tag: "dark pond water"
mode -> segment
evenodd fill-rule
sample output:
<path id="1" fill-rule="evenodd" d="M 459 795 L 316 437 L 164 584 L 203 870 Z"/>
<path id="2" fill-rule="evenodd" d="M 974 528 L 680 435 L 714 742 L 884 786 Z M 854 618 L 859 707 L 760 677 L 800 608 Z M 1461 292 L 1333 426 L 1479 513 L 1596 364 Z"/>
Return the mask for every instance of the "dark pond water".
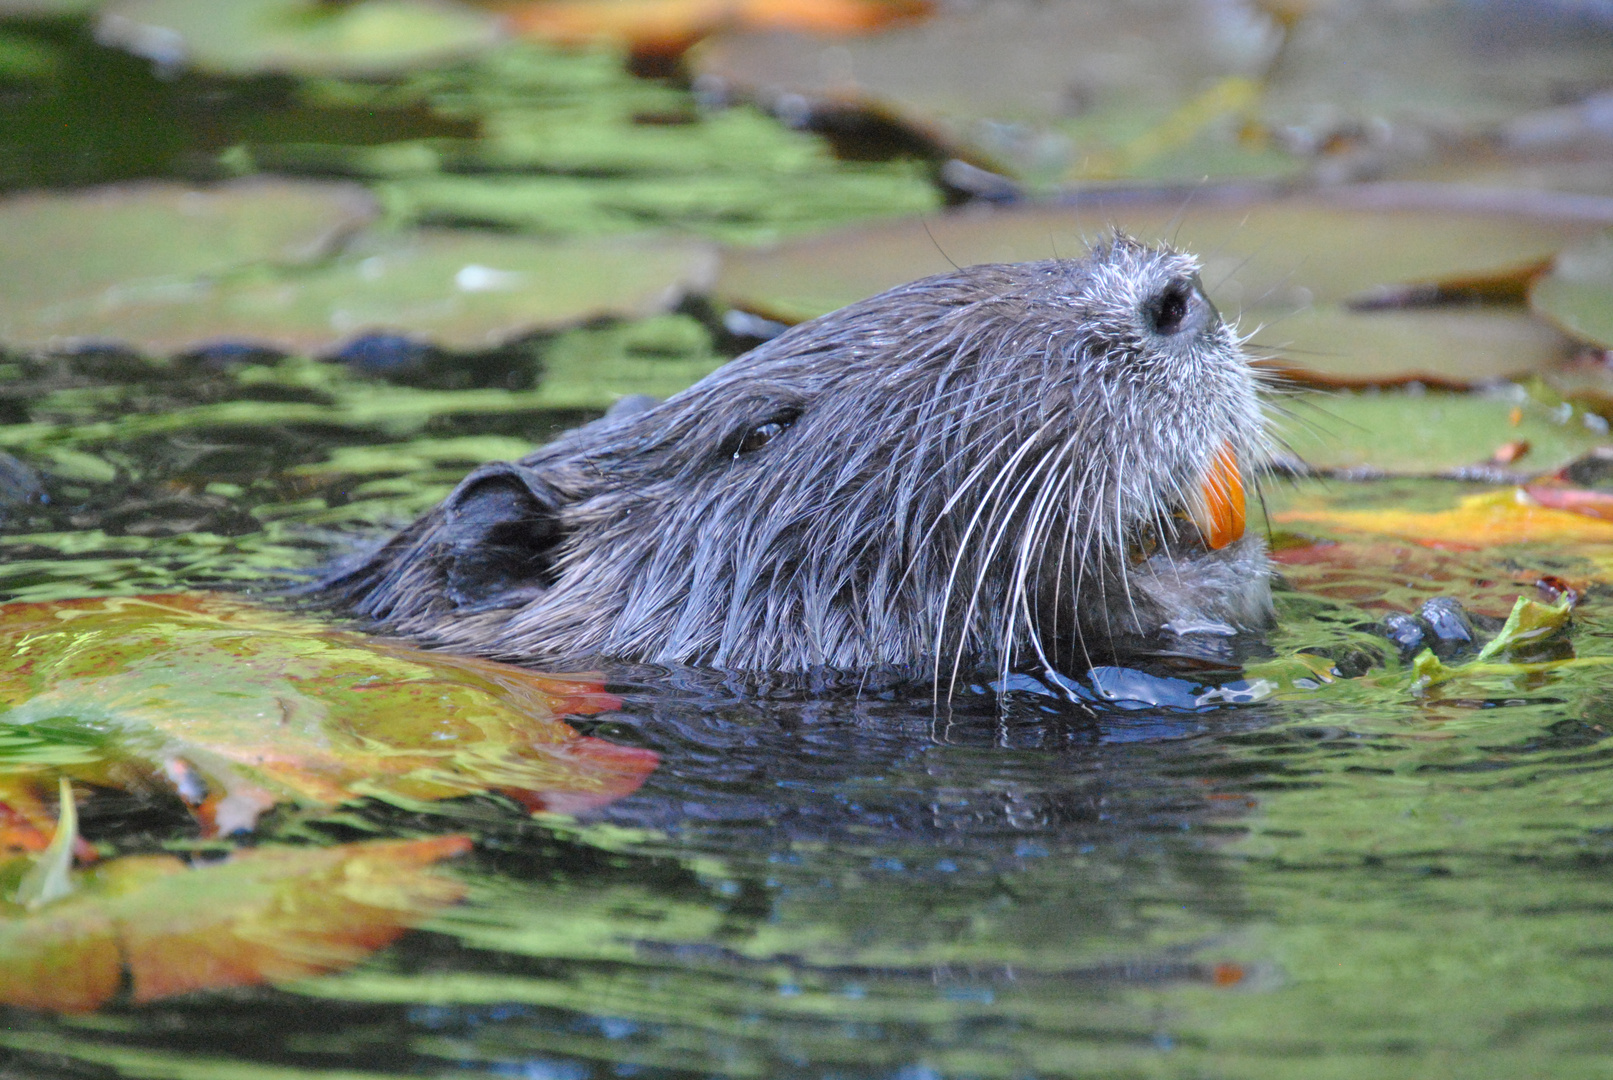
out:
<path id="1" fill-rule="evenodd" d="M 1613 1067 L 1613 742 L 1613 690 L 1596 658 L 1612 654 L 1601 586 L 1593 587 L 1553 668 L 1479 673 L 1421 689 L 1359 624 L 1440 593 L 1501 613 L 1542 567 L 1585 582 L 1602 573 L 1605 555 L 1511 549 L 1463 553 L 1340 544 L 1318 562 L 1292 561 L 1267 654 L 1320 653 L 1366 674 L 1326 685 L 1296 681 L 1257 704 L 1191 710 L 1180 686 L 1146 684 L 1165 707 L 1098 708 L 1038 694 L 964 689 L 953 699 L 850 687 L 806 694 L 686 671 L 617 671 L 620 712 L 577 722 L 591 734 L 656 750 L 663 762 L 637 793 L 583 820 L 534 820 L 496 799 L 462 801 L 425 814 L 363 804 L 317 823 L 291 814 L 268 819 L 266 836 L 339 839 L 417 831 L 471 830 L 479 847 L 459 868 L 471 897 L 351 973 L 275 989 L 208 994 L 77 1018 L 0 1013 L 0 1075 L 21 1077 L 704 1076 L 942 1077 L 1119 1076 L 1606 1076 Z M 111 351 L 9 363 L 3 385 L 12 449 L 57 471 L 17 471 L 4 525 L 0 589 L 18 599 L 273 581 L 429 504 L 477 457 L 507 453 L 584 415 L 468 409 L 464 392 L 409 387 L 306 362 L 156 365 Z M 1450 503 L 1457 485 L 1310 485 L 1269 491 L 1270 509 L 1319 492 L 1351 505 Z M 378 428 L 342 403 L 385 395 L 419 395 L 412 418 Z M 116 821 L 128 804 L 105 808 L 95 826 L 108 841 L 167 820 L 161 807 Z M 220 424 L 212 404 L 249 398 L 262 404 L 256 422 Z"/>

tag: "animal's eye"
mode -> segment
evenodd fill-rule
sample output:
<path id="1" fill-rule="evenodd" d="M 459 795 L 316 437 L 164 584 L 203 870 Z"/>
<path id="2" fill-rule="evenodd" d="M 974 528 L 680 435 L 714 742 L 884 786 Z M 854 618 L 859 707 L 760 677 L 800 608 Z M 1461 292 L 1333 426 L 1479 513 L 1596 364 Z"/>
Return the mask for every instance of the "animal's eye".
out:
<path id="1" fill-rule="evenodd" d="M 1182 329 L 1190 310 L 1192 295 L 1192 286 L 1185 282 L 1174 282 L 1150 300 L 1145 309 L 1146 318 L 1154 333 L 1164 336 L 1174 335 Z"/>
<path id="2" fill-rule="evenodd" d="M 786 430 L 800 414 L 796 411 L 789 411 L 776 415 L 746 431 L 735 445 L 734 457 L 762 449 Z"/>
<path id="3" fill-rule="evenodd" d="M 737 453 L 745 453 L 760 449 L 785 430 L 785 425 L 776 421 L 769 421 L 754 428 L 749 431 L 739 445 Z"/>

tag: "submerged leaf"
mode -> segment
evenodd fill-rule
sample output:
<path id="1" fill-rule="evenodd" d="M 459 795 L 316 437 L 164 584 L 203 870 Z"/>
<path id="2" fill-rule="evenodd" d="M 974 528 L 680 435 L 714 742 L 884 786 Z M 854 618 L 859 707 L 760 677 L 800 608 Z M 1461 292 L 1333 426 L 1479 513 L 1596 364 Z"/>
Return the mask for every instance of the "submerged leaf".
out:
<path id="1" fill-rule="evenodd" d="M 249 830 L 262 810 L 285 799 L 325 807 L 364 796 L 410 803 L 502 791 L 534 811 L 573 812 L 597 806 L 636 789 L 657 761 L 655 754 L 579 735 L 556 714 L 597 712 L 616 703 L 585 677 L 538 674 L 508 665 L 423 651 L 404 644 L 369 638 L 213 594 L 172 595 L 0 606 L 0 721 L 23 728 L 39 722 L 100 735 L 92 761 L 49 768 L 25 765 L 2 770 L 37 776 L 53 771 L 102 785 L 147 784 L 177 788 L 213 832 Z"/>
<path id="2" fill-rule="evenodd" d="M 20 883 L 14 898 L 16 902 L 30 911 L 71 894 L 73 887 L 70 878 L 75 844 L 78 838 L 78 823 L 76 807 L 70 782 L 63 776 L 59 781 L 59 814 L 55 832 L 46 848 L 38 856 L 33 866 Z"/>
<path id="3" fill-rule="evenodd" d="M 427 871 L 428 864 L 469 851 L 470 841 L 461 835 L 414 840 L 365 842 L 326 848 L 262 848 L 238 852 L 227 860 L 192 870 L 172 855 L 132 856 L 112 860 L 82 874 L 75 895 L 31 913 L 0 910 L 0 1004 L 74 1012 L 91 1010 L 109 1001 L 117 991 L 122 969 L 129 972 L 133 1001 L 144 1002 L 189 991 L 292 980 L 345 968 L 386 944 L 433 911 L 464 896 L 461 883 Z"/>

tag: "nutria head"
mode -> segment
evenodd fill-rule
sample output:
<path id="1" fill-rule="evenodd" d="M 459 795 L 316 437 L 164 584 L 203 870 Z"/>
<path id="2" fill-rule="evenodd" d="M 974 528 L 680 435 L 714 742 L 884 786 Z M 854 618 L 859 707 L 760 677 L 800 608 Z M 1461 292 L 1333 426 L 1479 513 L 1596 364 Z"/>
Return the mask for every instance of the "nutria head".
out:
<path id="1" fill-rule="evenodd" d="M 323 585 L 347 609 L 434 644 L 510 659 L 606 657 L 743 670 L 861 669 L 884 664 L 944 673 L 1038 662 L 1065 665 L 1159 633 L 1250 629 L 1269 618 L 1265 549 L 1243 532 L 1243 480 L 1269 457 L 1255 379 L 1237 340 L 1203 292 L 1192 257 L 1118 237 L 1079 259 L 969 267 L 902 286 L 793 328 L 655 407 L 585 425 L 519 461 L 475 469 L 441 505 L 365 560 L 332 574 Z"/>

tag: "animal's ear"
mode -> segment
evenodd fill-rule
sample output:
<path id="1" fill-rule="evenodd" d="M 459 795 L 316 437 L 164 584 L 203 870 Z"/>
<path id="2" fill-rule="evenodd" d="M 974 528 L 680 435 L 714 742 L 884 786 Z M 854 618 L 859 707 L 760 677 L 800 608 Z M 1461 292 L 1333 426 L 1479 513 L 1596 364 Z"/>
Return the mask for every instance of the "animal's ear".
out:
<path id="1" fill-rule="evenodd" d="M 435 558 L 442 570 L 445 596 L 462 612 L 521 606 L 553 585 L 552 554 L 561 537 L 558 495 L 532 472 L 517 464 L 495 463 L 472 472 L 444 502 L 433 545 Z"/>

